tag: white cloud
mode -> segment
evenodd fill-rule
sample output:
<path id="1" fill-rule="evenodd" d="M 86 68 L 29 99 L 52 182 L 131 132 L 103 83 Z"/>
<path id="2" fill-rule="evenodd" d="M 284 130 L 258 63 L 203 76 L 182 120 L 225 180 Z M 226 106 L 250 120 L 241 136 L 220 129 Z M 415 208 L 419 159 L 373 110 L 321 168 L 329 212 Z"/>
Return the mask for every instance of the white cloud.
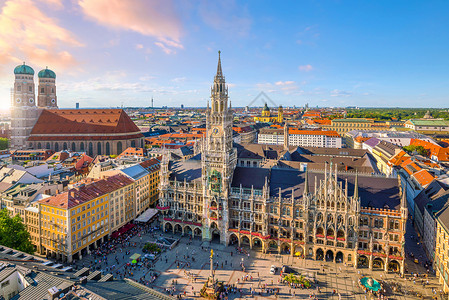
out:
<path id="1" fill-rule="evenodd" d="M 151 1 L 141 0 L 130 0 L 126 1 L 120 0 L 79 0 L 78 2 L 86 16 L 102 25 L 117 29 L 134 31 L 146 36 L 150 36 L 154 37 L 159 41 L 155 44 L 168 54 L 176 53 L 171 48 L 183 49 L 183 46 L 180 41 L 181 33 L 181 24 L 175 12 L 174 6 L 171 0 L 155 0 Z"/>
<path id="2" fill-rule="evenodd" d="M 161 48 L 163 52 L 169 55 L 171 54 L 175 54 L 176 52 L 176 51 L 167 47 L 167 46 L 160 42 L 155 42 L 154 44 L 160 48 Z"/>
<path id="3" fill-rule="evenodd" d="M 170 81 L 175 82 L 177 83 L 186 81 L 188 79 L 185 77 L 177 77 L 179 78 L 174 78 Z"/>
<path id="4" fill-rule="evenodd" d="M 310 64 L 306 64 L 308 65 L 303 65 L 299 66 L 299 70 L 302 71 L 308 72 L 314 69 L 313 68 Z"/>
<path id="5" fill-rule="evenodd" d="M 330 92 L 330 96 L 335 97 L 348 97 L 352 95 L 352 93 L 351 92 L 335 89 Z"/>
<path id="6" fill-rule="evenodd" d="M 258 83 L 256 84 L 256 88 L 263 91 L 267 93 L 274 93 L 281 92 L 285 94 L 299 93 L 303 93 L 303 92 L 295 81 L 278 81 L 274 83 Z"/>
<path id="7" fill-rule="evenodd" d="M 56 71 L 72 68 L 78 63 L 70 51 L 70 47 L 81 47 L 83 45 L 71 32 L 59 25 L 57 20 L 49 17 L 30 0 L 11 0 L 5 2 L 0 13 L 0 64 L 19 63 L 25 60 L 30 64 L 36 67 L 41 68 L 48 66 Z M 54 5 L 59 1 L 45 1 Z"/>

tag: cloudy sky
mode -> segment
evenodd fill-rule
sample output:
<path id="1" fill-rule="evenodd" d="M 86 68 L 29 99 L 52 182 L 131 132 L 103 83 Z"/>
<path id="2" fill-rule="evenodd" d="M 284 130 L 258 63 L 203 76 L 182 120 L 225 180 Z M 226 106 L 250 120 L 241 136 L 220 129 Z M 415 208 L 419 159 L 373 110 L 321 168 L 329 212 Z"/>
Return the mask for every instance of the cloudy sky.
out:
<path id="1" fill-rule="evenodd" d="M 301 106 L 308 102 L 310 106 L 356 106 L 449 107 L 449 101 L 449 1 L 270 1 L 100 0 L 0 0 L 0 103 L 2 108 L 9 106 L 14 67 L 24 61 L 37 71 L 47 66 L 56 72 L 59 107 L 74 107 L 74 102 L 80 102 L 81 107 L 148 106 L 153 96 L 156 106 L 205 106 L 216 67 L 218 50 L 222 51 L 223 71 L 227 79 L 233 106 L 246 106 L 263 90 L 276 104 Z M 254 105 L 262 105 L 257 100 Z"/>

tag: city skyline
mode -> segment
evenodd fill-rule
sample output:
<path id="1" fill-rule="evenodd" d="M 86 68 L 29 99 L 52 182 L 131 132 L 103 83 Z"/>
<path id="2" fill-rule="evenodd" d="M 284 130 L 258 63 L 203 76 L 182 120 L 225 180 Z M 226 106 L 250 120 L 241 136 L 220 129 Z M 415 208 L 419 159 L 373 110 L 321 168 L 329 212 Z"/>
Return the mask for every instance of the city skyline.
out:
<path id="1" fill-rule="evenodd" d="M 263 90 L 275 103 L 286 106 L 301 106 L 307 103 L 312 106 L 447 107 L 447 69 L 449 62 L 445 56 L 449 45 L 446 33 L 449 23 L 443 13 L 449 5 L 445 3 L 398 2 L 392 3 L 385 1 L 370 3 L 328 1 L 322 4 L 314 1 L 274 3 L 262 5 L 252 1 L 217 3 L 204 1 L 196 3 L 161 1 L 146 1 L 112 2 L 104 0 L 65 1 L 61 0 L 19 0 L 15 1 L 0 1 L 0 87 L 2 108 L 8 108 L 10 101 L 10 89 L 14 82 L 13 68 L 24 61 L 34 69 L 37 84 L 37 72 L 46 67 L 55 70 L 59 107 L 74 107 L 76 102 L 80 102 L 81 107 L 150 106 L 152 96 L 155 106 L 205 107 L 209 96 L 210 81 L 214 74 L 209 69 L 216 63 L 218 49 L 222 51 L 223 69 L 230 87 L 230 99 L 235 107 L 246 106 Z"/>

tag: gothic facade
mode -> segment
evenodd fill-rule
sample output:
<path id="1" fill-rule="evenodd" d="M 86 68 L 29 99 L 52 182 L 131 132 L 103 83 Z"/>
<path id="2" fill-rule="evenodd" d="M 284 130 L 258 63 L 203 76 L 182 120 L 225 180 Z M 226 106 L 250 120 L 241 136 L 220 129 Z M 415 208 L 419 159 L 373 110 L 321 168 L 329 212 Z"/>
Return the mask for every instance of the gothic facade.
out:
<path id="1" fill-rule="evenodd" d="M 228 92 L 219 57 L 217 71 L 211 91 L 211 105 L 206 111 L 207 130 L 198 154 L 187 160 L 171 161 L 165 154 L 161 164 L 160 202 L 158 207 L 162 212 L 164 230 L 200 237 L 206 241 L 216 240 L 225 245 L 233 244 L 267 252 L 286 253 L 296 256 L 351 264 L 356 267 L 404 272 L 404 238 L 407 215 L 405 196 L 400 190 L 400 185 L 397 179 L 337 172 L 337 165 L 327 164 L 324 172 L 313 172 L 289 168 L 237 167 L 237 153 L 241 148 L 232 143 L 232 126 L 233 114 L 228 101 Z"/>

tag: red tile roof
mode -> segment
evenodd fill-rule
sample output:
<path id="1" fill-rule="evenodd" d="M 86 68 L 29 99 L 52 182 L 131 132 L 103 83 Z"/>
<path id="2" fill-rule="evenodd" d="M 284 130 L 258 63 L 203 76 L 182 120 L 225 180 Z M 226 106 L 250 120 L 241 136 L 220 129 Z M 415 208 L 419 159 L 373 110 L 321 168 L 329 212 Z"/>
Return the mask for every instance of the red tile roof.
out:
<path id="1" fill-rule="evenodd" d="M 423 170 L 421 170 L 417 172 L 412 175 L 420 184 L 423 187 L 427 186 L 429 184 L 434 180 L 434 176 L 430 174 L 427 170 L 421 169 Z"/>
<path id="2" fill-rule="evenodd" d="M 31 132 L 30 141 L 44 140 L 89 139 L 88 134 L 97 134 L 93 139 L 124 139 L 130 137 L 119 136 L 115 137 L 110 135 L 127 133 L 134 138 L 143 137 L 138 128 L 125 112 L 121 109 L 60 109 L 58 110 L 43 110 L 39 118 Z M 72 136 L 75 134 L 81 134 L 84 136 Z M 71 136 L 68 139 L 67 135 Z"/>
<path id="3" fill-rule="evenodd" d="M 156 159 L 157 158 L 152 158 L 152 159 L 141 162 L 140 165 L 148 171 L 152 171 L 160 169 L 160 161 L 162 158 L 162 156 L 160 156 Z"/>
<path id="4" fill-rule="evenodd" d="M 62 209 L 69 209 L 77 206 L 96 198 L 121 188 L 134 182 L 133 180 L 126 176 L 121 174 L 118 174 L 107 178 L 99 180 L 86 185 L 81 186 L 45 199 L 40 200 L 39 203 L 43 205 L 47 205 Z"/>

